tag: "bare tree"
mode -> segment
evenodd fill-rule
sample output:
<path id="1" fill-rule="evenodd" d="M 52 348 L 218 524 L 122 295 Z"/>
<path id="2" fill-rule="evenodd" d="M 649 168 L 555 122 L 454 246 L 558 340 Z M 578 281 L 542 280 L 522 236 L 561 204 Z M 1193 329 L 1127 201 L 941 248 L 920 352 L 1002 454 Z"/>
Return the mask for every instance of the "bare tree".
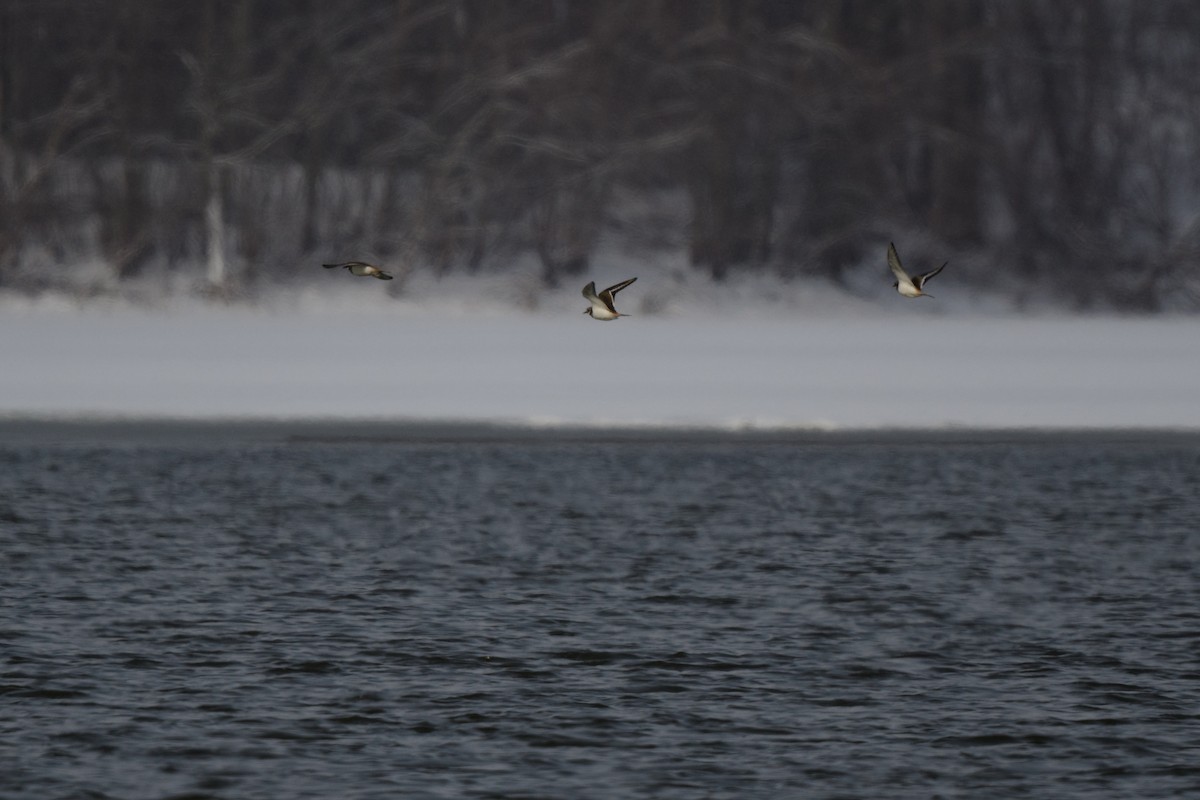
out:
<path id="1" fill-rule="evenodd" d="M 23 3 L 14 1 L 0 5 L 0 286 L 4 283 L 23 244 L 42 238 L 53 238 L 53 227 L 64 212 L 83 213 L 77 204 L 67 205 L 55 202 L 52 183 L 55 173 L 74 157 L 84 154 L 110 132 L 104 121 L 104 110 L 110 97 L 106 88 L 81 65 L 81 54 L 69 47 L 65 53 L 46 50 L 47 36 L 57 22 L 67 18 L 71 10 L 60 3 Z"/>
<path id="2" fill-rule="evenodd" d="M 1200 52 L 1192 36 L 1200 14 L 1187 0 L 1106 0 L 1085 6 L 1042 0 L 927 0 L 882 6 L 867 0 L 729 0 L 494 3 L 486 0 L 207 0 L 184 6 L 116 0 L 7 0 L 0 12 L 0 269 L 49 242 L 66 262 L 98 249 L 118 280 L 132 278 L 150 261 L 203 267 L 218 295 L 266 269 L 285 276 L 317 250 L 409 255 L 440 270 L 501 267 L 519 253 L 535 255 L 548 285 L 579 275 L 605 238 L 625 236 L 632 212 L 614 198 L 681 196 L 687 210 L 653 218 L 661 241 L 685 247 L 695 268 L 719 279 L 740 270 L 771 269 L 846 282 L 884 239 L 906 231 L 931 246 L 1006 265 L 1028 291 L 1052 290 L 1080 307 L 1112 305 L 1141 309 L 1197 305 L 1200 173 L 1192 157 L 1200 130 L 1192 86 Z M 985 282 L 997 271 L 960 274 Z"/>

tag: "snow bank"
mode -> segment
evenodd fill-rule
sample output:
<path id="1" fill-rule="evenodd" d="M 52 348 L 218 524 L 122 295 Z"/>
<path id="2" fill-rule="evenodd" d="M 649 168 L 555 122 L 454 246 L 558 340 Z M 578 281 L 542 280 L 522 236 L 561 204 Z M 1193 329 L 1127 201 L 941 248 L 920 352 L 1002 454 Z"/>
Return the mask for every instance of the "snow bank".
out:
<path id="1" fill-rule="evenodd" d="M 61 301 L 0 302 L 0 415 L 22 417 L 89 416 L 333 418 L 502 422 L 541 425 L 641 425 L 830 428 L 975 426 L 1200 427 L 1200 320 L 1187 318 L 948 316 L 946 301 L 834 302 L 755 304 L 753 296 L 723 308 L 719 296 L 658 297 L 645 280 L 621 294 L 619 307 L 639 315 L 605 324 L 586 318 L 575 286 L 522 303 L 520 285 L 509 280 L 481 296 L 458 292 L 436 305 L 426 297 L 387 298 L 381 282 L 352 279 L 329 293 L 301 295 L 260 308 L 166 304 L 155 310 L 84 307 Z"/>

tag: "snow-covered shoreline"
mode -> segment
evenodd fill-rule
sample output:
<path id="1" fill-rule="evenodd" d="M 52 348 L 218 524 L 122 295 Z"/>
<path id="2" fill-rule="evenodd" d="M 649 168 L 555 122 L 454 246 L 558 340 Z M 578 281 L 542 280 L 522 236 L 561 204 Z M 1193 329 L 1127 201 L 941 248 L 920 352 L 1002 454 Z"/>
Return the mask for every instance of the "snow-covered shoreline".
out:
<path id="1" fill-rule="evenodd" d="M 356 281 L 325 297 L 305 296 L 263 307 L 167 303 L 153 310 L 46 302 L 0 302 L 0 417 L 19 418 L 347 419 L 495 423 L 549 427 L 658 426 L 728 430 L 914 428 L 1200 428 L 1200 319 L 1190 317 L 1032 316 L 993 314 L 953 316 L 931 301 L 762 307 L 745 300 L 724 311 L 701 299 L 605 324 L 585 318 L 575 288 L 546 294 L 533 311 L 490 301 L 380 300 L 371 282 Z M 642 310 L 631 288 L 629 311 Z"/>

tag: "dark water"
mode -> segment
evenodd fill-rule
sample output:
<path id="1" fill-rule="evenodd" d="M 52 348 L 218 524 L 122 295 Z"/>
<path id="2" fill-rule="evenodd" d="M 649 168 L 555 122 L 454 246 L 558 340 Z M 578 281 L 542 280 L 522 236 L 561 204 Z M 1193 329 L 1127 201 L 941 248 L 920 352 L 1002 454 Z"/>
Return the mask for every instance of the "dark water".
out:
<path id="1" fill-rule="evenodd" d="M 676 438 L 425 436 L 381 443 L 287 440 L 278 432 L 84 437 L 51 427 L 0 446 L 0 798 L 1141 798 L 1200 797 L 1200 438 L 1190 435 L 939 435 Z"/>

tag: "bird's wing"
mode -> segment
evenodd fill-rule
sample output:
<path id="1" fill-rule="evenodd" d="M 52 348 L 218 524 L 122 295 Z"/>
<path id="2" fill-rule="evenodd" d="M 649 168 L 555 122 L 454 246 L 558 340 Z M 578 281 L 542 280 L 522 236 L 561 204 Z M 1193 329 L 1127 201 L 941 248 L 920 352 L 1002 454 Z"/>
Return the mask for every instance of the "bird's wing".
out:
<path id="1" fill-rule="evenodd" d="M 889 267 L 899 282 L 904 282 L 911 283 L 911 279 L 902 267 L 898 254 L 893 244 L 889 243 L 887 254 L 887 259 Z"/>
<path id="2" fill-rule="evenodd" d="M 347 261 L 343 262 L 322 264 L 323 267 L 328 268 L 349 268 L 359 266 L 367 267 L 373 265 L 360 261 Z"/>
<path id="3" fill-rule="evenodd" d="M 606 289 L 599 293 L 598 299 L 608 310 L 614 314 L 618 313 L 615 308 L 612 290 Z"/>
<path id="4" fill-rule="evenodd" d="M 918 289 L 922 288 L 925 282 L 940 273 L 949 262 L 944 262 L 942 265 L 935 269 L 917 276 L 914 280 L 914 282 Z"/>
<path id="5" fill-rule="evenodd" d="M 604 293 L 611 296 L 614 295 L 637 280 L 637 278 L 635 277 L 609 287 L 604 290 Z"/>
<path id="6" fill-rule="evenodd" d="M 587 284 L 582 290 L 582 295 L 591 302 L 599 302 L 599 298 L 596 293 L 595 284 L 593 280 Z"/>
<path id="7" fill-rule="evenodd" d="M 638 279 L 636 277 L 608 287 L 599 293 L 599 299 L 613 314 L 617 314 L 614 303 L 614 295 Z"/>

